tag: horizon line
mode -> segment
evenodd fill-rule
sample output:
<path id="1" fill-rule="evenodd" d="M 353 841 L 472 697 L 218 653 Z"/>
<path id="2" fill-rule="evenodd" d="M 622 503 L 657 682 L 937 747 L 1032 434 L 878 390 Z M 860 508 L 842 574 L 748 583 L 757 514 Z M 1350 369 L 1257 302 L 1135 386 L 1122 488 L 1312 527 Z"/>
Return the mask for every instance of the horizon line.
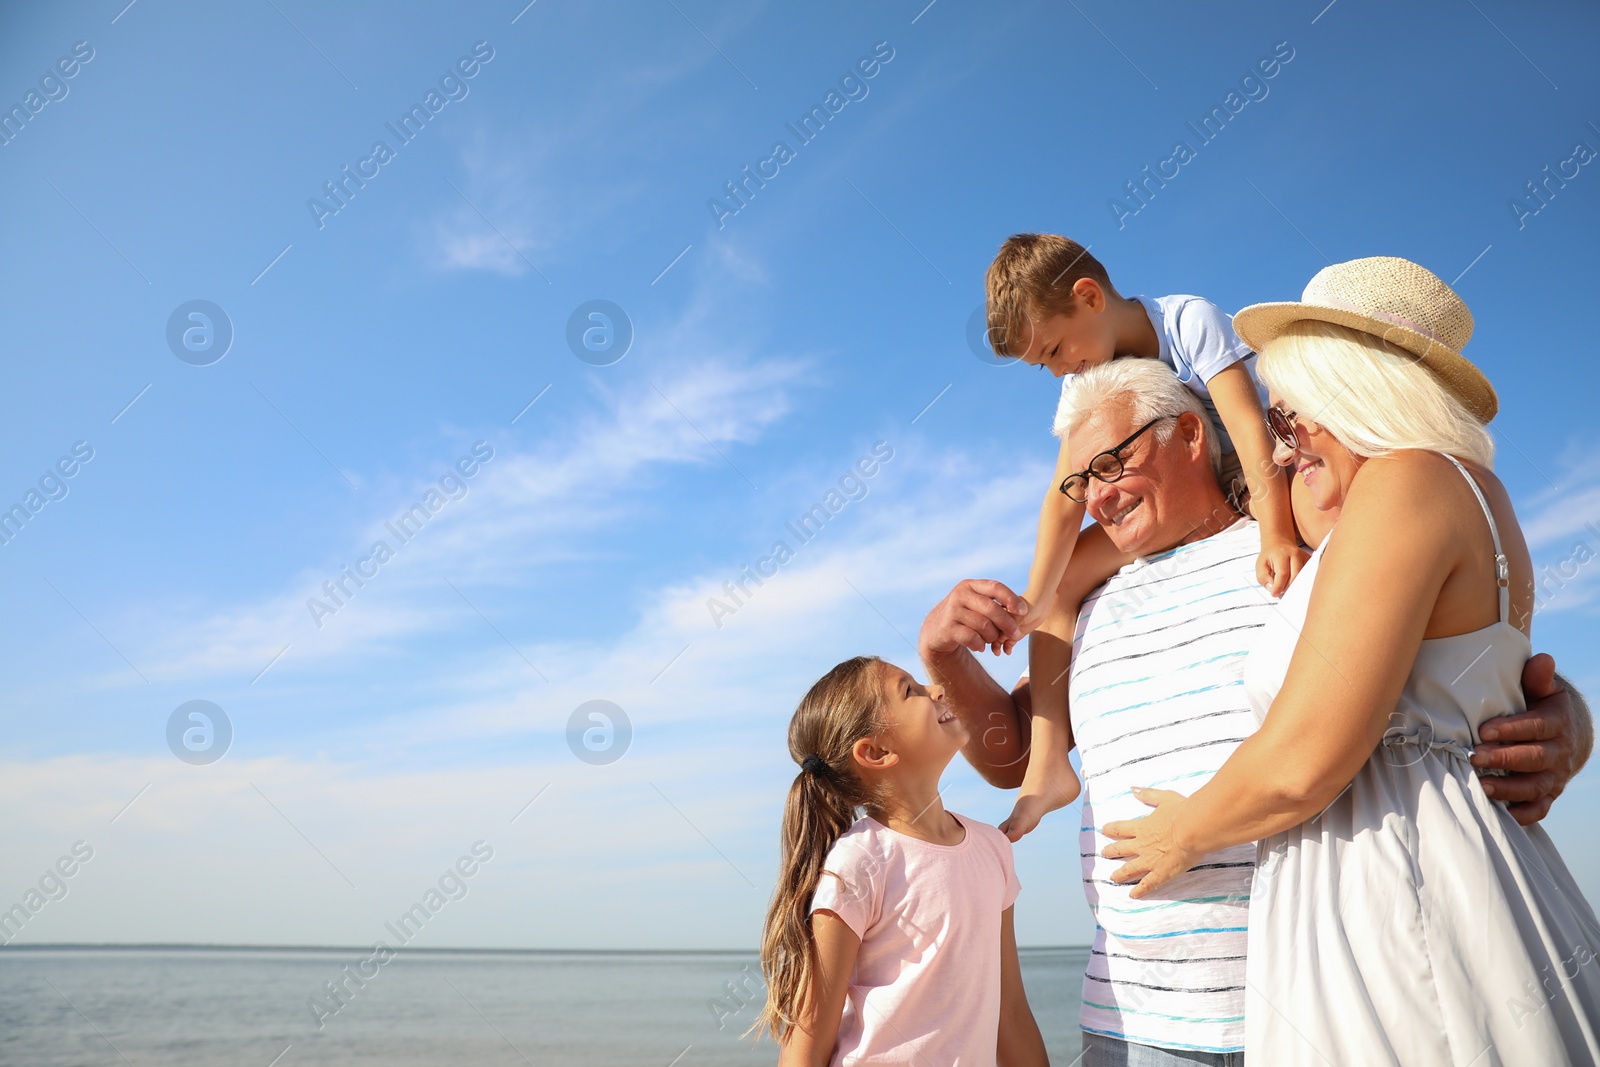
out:
<path id="1" fill-rule="evenodd" d="M 286 945 L 230 943 L 144 942 L 44 942 L 24 944 L 6 944 L 0 947 L 0 954 L 9 951 L 215 951 L 330 953 L 370 951 L 370 945 Z M 396 954 L 409 953 L 447 955 L 515 955 L 670 956 L 746 956 L 759 954 L 758 947 L 717 949 L 671 948 L 554 948 L 478 947 L 402 947 L 394 950 Z M 1018 946 L 1019 952 L 1087 950 L 1092 946 L 1084 945 L 1038 945 Z"/>

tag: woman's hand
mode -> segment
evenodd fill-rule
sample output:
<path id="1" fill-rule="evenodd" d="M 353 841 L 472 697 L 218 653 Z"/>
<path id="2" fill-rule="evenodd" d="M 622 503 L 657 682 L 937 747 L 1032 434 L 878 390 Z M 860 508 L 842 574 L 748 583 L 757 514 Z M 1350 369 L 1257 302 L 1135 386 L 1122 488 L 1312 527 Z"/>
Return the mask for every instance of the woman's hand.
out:
<path id="1" fill-rule="evenodd" d="M 1309 554 L 1297 544 L 1290 542 L 1281 542 L 1270 544 L 1264 542 L 1257 561 L 1256 572 L 1258 581 L 1273 597 L 1281 597 L 1309 558 Z"/>
<path id="2" fill-rule="evenodd" d="M 1139 882 L 1130 892 L 1130 898 L 1141 899 L 1161 885 L 1186 872 L 1197 857 L 1180 840 L 1173 826 L 1187 799 L 1184 795 L 1167 790 L 1135 787 L 1132 791 L 1137 799 L 1155 809 L 1150 815 L 1139 819 L 1123 820 L 1106 824 L 1101 832 L 1116 840 L 1102 850 L 1101 855 L 1109 859 L 1124 859 L 1128 860 L 1110 876 L 1112 881 L 1120 883 Z"/>

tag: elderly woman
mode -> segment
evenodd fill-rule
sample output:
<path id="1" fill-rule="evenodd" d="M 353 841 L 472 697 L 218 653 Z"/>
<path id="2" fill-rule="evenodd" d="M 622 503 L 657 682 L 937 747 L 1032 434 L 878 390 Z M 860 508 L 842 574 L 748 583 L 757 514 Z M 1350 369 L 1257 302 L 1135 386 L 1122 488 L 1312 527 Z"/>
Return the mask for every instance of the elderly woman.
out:
<path id="1" fill-rule="evenodd" d="M 1473 327 L 1465 304 L 1436 276 L 1404 259 L 1376 258 L 1331 266 L 1311 280 L 1300 303 L 1261 304 L 1239 312 L 1234 327 L 1261 355 L 1258 372 L 1271 389 L 1275 460 L 1302 476 L 1318 509 L 1339 511 L 1338 521 L 1292 586 L 1245 668 L 1245 682 L 1261 726 L 1192 797 L 1148 789 L 1151 816 L 1108 826 L 1105 856 L 1129 861 L 1114 875 L 1142 898 L 1216 849 L 1260 840 L 1250 906 L 1246 1058 L 1253 1064 L 1549 1064 L 1600 1063 L 1600 925 L 1544 831 L 1517 825 L 1470 762 L 1481 722 L 1523 701 L 1519 678 L 1528 653 L 1534 590 L 1531 560 L 1506 491 L 1491 470 L 1492 443 L 1485 426 L 1498 407 L 1490 383 L 1460 353 Z"/>

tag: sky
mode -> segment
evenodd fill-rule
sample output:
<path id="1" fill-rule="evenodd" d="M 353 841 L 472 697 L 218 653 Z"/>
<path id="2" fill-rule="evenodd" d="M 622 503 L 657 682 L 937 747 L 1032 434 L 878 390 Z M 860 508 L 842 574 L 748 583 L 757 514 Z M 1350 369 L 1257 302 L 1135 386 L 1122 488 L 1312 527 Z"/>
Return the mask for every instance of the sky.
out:
<path id="1" fill-rule="evenodd" d="M 1599 377 L 1591 334 L 1600 214 L 1599 14 L 1574 2 L 1527 10 L 1500 0 L 1258 2 L 1146 9 L 1105 3 L 979 5 L 968 1 L 716 5 L 702 0 L 419 4 L 95 2 L 7 7 L 0 17 L 0 104 L 23 107 L 0 143 L 0 193 L 10 205 L 0 309 L 0 505 L 31 516 L 1 544 L 0 905 L 51 890 L 15 941 L 368 945 L 464 857 L 492 853 L 415 941 L 431 947 L 753 948 L 775 872 L 789 714 L 809 684 L 840 659 L 870 652 L 918 671 L 913 641 L 925 612 L 962 577 L 1025 585 L 1039 504 L 1053 466 L 1055 381 L 973 346 L 984 268 L 1009 233 L 1063 232 L 1090 246 L 1123 293 L 1197 293 L 1228 309 L 1295 297 L 1323 265 L 1367 255 L 1405 255 L 1455 285 L 1477 320 L 1467 351 L 1499 389 L 1498 464 L 1544 578 L 1533 641 L 1583 688 L 1599 693 L 1600 478 L 1589 458 Z M 1093 935 L 1077 876 L 1076 811 L 1055 814 L 1017 847 L 1022 944 L 1083 944 Z M 1600 796 L 1593 770 L 1572 783 L 1546 824 L 1591 901 L 1600 900 L 1600 859 L 1588 848 Z M 944 786 L 950 808 L 998 823 L 1011 803 L 957 761 Z M 724 591 L 782 541 L 793 557 L 736 603 Z M 846 505 L 803 544 L 787 527 L 833 490 Z M 1184 140 L 1191 148 L 1175 177 L 1128 194 Z M 1022 652 L 987 664 L 1009 686 L 1026 667 Z M 1190 128 L 1217 107 L 1231 117 L 1208 141 Z"/>

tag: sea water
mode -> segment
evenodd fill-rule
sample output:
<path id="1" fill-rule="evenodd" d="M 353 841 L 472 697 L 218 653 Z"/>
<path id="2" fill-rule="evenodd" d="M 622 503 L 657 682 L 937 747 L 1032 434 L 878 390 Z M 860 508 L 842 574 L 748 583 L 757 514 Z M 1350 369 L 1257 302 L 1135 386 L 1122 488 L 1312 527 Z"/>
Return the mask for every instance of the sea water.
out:
<path id="1" fill-rule="evenodd" d="M 311 1065 L 558 1065 L 564 1067 L 726 1067 L 776 1063 L 776 1048 L 740 1037 L 759 1011 L 756 957 L 745 953 L 406 952 L 381 967 L 356 967 L 371 954 L 360 949 L 11 948 L 0 949 L 0 1063 L 29 1067 L 212 1067 L 307 1067 Z M 1022 950 L 1026 989 L 1054 1065 L 1070 1065 L 1079 1056 L 1078 1004 L 1087 948 Z M 343 981 L 343 1004 L 327 998 L 325 983 Z"/>

